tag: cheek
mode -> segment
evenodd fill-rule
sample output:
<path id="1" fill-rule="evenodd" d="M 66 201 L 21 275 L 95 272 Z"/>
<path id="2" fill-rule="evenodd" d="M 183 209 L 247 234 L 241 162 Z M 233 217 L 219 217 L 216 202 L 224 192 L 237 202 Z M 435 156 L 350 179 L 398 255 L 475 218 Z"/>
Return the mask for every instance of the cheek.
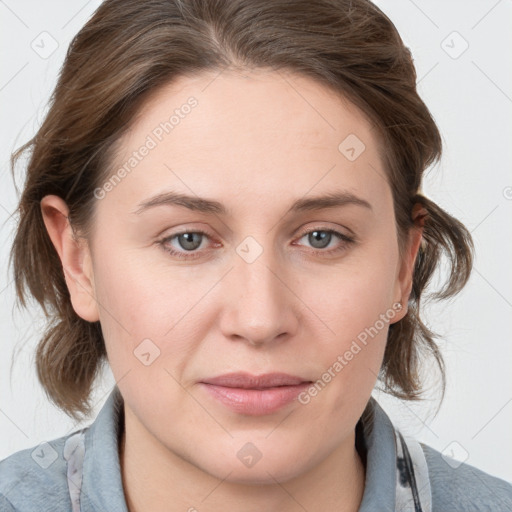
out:
<path id="1" fill-rule="evenodd" d="M 178 318 L 186 312 L 186 304 L 194 287 L 187 288 L 176 276 L 171 276 L 167 269 L 156 270 L 152 264 L 133 252 L 118 250 L 113 250 L 99 258 L 97 267 L 94 272 L 97 298 L 102 307 L 101 323 L 130 334 L 135 341 L 140 338 L 159 338 L 175 324 Z"/>
<path id="2" fill-rule="evenodd" d="M 177 272 L 169 268 L 157 268 L 150 262 L 132 252 L 112 249 L 97 257 L 97 266 L 94 271 L 96 296 L 100 307 L 100 320 L 110 365 L 116 378 L 130 372 L 134 375 L 154 376 L 162 374 L 163 368 L 170 368 L 179 379 L 188 360 L 204 336 L 201 331 L 206 325 L 203 314 L 206 302 L 201 300 L 216 282 L 214 276 L 196 278 L 191 272 Z M 163 376 L 169 378 L 168 373 Z"/>
<path id="3" fill-rule="evenodd" d="M 307 298 L 307 303 L 329 329 L 326 334 L 346 340 L 355 337 L 366 328 L 371 326 L 387 311 L 392 307 L 398 251 L 393 247 L 380 247 L 376 243 L 375 246 L 356 252 L 339 265 L 327 269 L 314 278 L 308 277 L 303 282 L 303 289 L 301 293 Z"/>
<path id="4" fill-rule="evenodd" d="M 393 296 L 398 250 L 394 247 L 376 247 L 371 250 L 362 251 L 352 260 L 348 261 L 335 272 L 331 272 L 329 279 L 323 278 L 315 282 L 323 286 L 313 286 L 313 281 L 307 281 L 304 290 L 315 316 L 323 322 L 314 322 L 318 326 L 314 350 L 304 347 L 310 357 L 321 361 L 324 371 L 320 377 L 321 382 L 316 386 L 323 397 L 322 403 L 327 406 L 325 410 L 335 415 L 341 414 L 348 402 L 357 409 L 363 406 L 373 387 L 381 366 L 387 339 L 389 326 L 394 320 L 397 313 L 393 307 Z M 323 391 L 324 387 L 329 388 L 327 392 Z M 305 401 L 312 397 L 305 396 Z"/>

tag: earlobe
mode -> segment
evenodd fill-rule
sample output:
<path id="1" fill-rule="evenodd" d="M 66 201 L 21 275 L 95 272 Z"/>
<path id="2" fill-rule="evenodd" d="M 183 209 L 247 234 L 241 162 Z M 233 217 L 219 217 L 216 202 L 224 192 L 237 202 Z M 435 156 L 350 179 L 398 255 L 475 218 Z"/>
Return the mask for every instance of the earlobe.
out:
<path id="1" fill-rule="evenodd" d="M 90 322 L 99 321 L 99 313 L 95 296 L 91 257 L 89 247 L 85 240 L 76 236 L 68 219 L 69 210 L 64 200 L 56 195 L 47 195 L 41 201 L 41 211 L 48 234 L 57 252 L 61 262 L 66 282 L 70 295 L 73 308 L 80 317 Z"/>

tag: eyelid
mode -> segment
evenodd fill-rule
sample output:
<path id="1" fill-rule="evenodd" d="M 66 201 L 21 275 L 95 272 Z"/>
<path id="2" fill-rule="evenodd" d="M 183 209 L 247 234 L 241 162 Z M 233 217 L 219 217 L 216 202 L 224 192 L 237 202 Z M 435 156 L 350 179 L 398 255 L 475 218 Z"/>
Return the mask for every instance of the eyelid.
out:
<path id="1" fill-rule="evenodd" d="M 341 232 L 340 228 L 332 228 L 322 224 L 321 225 L 305 228 L 300 232 L 299 238 L 303 237 L 303 236 L 312 232 L 317 231 L 331 232 L 339 235 L 348 239 L 356 240 L 356 236 L 354 232 L 348 228 L 344 228 L 351 233 L 347 234 Z"/>

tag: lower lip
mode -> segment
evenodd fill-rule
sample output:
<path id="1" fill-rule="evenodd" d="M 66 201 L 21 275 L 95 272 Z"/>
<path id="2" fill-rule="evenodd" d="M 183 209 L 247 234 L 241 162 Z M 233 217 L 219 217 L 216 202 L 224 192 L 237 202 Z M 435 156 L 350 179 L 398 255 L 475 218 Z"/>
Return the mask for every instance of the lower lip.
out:
<path id="1" fill-rule="evenodd" d="M 283 386 L 257 390 L 253 389 L 233 388 L 204 383 L 201 383 L 202 387 L 206 389 L 212 396 L 222 403 L 236 412 L 249 415 L 263 415 L 270 414 L 277 411 L 294 400 L 300 393 L 310 387 L 311 383 L 305 383 L 297 385 Z"/>

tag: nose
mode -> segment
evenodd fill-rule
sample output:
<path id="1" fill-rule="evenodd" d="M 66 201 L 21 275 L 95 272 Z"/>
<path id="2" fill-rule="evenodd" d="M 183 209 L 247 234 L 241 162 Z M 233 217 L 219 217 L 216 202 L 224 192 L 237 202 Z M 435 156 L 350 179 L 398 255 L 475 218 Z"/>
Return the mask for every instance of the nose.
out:
<path id="1" fill-rule="evenodd" d="M 270 251 L 265 251 L 254 261 L 249 263 L 242 258 L 235 258 L 235 265 L 223 283 L 224 290 L 222 294 L 225 298 L 224 306 L 221 316 L 220 327 L 226 338 L 234 340 L 242 340 L 253 346 L 263 346 L 277 341 L 281 342 L 295 335 L 300 323 L 300 313 L 299 309 L 300 301 L 296 296 L 290 281 L 290 274 L 283 269 L 270 254 Z"/>

